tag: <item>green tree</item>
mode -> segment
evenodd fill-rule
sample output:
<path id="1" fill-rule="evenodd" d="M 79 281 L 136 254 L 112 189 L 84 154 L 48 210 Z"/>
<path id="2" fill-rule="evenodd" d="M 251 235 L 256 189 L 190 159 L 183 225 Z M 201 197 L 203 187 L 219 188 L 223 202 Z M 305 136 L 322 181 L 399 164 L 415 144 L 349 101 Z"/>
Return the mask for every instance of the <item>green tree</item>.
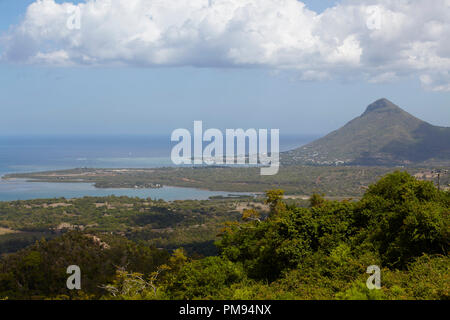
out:
<path id="1" fill-rule="evenodd" d="M 286 206 L 283 201 L 284 192 L 285 191 L 280 189 L 276 189 L 274 190 L 270 190 L 266 192 L 266 198 L 265 203 L 269 205 L 270 209 L 270 213 L 269 217 L 272 218 L 280 216 L 280 215 L 286 208 Z"/>

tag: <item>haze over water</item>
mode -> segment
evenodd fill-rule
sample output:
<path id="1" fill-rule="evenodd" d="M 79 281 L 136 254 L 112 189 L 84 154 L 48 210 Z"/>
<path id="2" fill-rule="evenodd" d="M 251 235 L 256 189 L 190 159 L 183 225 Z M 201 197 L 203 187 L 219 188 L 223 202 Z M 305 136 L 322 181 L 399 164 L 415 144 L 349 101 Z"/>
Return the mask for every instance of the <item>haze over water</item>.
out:
<path id="1" fill-rule="evenodd" d="M 68 169 L 85 167 L 92 168 L 152 168 L 173 166 L 170 157 L 171 149 L 175 143 L 170 143 L 170 137 L 154 135 L 150 136 L 66 136 L 0 137 L 0 176 L 9 173 L 17 173 Z M 233 194 L 229 192 L 216 192 L 186 188 L 177 188 L 165 186 L 160 189 L 99 189 L 88 183 L 38 183 L 15 179 L 10 181 L 0 180 L 0 201 L 22 200 L 42 198 L 75 198 L 87 196 L 127 195 L 125 196 L 168 200 L 207 199 L 211 196 Z M 316 136 L 297 135 L 299 136 L 280 136 L 280 151 L 289 150 L 314 140 Z"/>

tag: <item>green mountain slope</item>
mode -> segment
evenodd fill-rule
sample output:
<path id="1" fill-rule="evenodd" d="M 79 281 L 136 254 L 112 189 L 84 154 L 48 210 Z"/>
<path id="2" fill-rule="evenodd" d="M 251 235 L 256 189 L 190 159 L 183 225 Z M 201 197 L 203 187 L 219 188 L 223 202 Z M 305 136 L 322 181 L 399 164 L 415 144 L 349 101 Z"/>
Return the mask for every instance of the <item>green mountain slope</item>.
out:
<path id="1" fill-rule="evenodd" d="M 359 117 L 354 119 L 341 128 L 316 141 L 292 151 L 287 152 L 282 155 L 282 162 L 286 164 L 294 163 L 328 165 L 337 164 L 368 165 L 399 165 L 422 164 L 441 164 L 445 165 L 450 163 L 450 128 L 434 126 L 413 116 L 386 99 L 381 99 L 368 106 L 366 111 Z"/>

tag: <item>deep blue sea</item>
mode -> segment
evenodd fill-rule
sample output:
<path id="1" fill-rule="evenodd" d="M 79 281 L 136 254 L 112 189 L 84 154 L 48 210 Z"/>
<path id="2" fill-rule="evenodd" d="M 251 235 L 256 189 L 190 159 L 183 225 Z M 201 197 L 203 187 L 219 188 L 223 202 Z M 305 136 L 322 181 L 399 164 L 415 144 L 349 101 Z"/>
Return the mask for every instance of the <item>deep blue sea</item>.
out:
<path id="1" fill-rule="evenodd" d="M 151 136 L 28 136 L 0 137 L 0 176 L 9 173 L 14 173 L 69 169 L 86 167 L 91 168 L 149 168 L 173 166 L 169 155 L 174 144 L 167 135 L 153 135 Z M 160 189 L 97 189 L 92 184 L 84 183 L 71 183 L 67 184 L 27 182 L 23 180 L 0 180 L 0 201 L 23 200 L 41 198 L 73 198 L 89 196 L 125 195 L 135 197 L 163 199 L 169 201 L 191 199 L 207 199 L 211 196 L 233 194 L 229 192 L 216 192 L 187 188 L 176 188 L 166 186 Z M 300 146 L 314 140 L 318 136 L 300 135 L 280 136 L 280 151 L 286 151 Z"/>

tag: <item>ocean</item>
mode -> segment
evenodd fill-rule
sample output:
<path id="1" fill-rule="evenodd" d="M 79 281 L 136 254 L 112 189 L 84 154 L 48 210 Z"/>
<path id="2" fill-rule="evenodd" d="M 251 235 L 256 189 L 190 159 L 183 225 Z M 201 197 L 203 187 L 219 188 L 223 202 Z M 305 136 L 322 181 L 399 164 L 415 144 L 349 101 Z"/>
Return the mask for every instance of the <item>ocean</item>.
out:
<path id="1" fill-rule="evenodd" d="M 170 137 L 161 135 L 129 136 L 28 136 L 0 137 L 0 176 L 9 173 L 15 173 L 32 172 L 78 168 L 152 168 L 173 166 L 169 156 L 174 143 L 170 142 Z M 229 192 L 217 192 L 186 188 L 177 188 L 166 186 L 160 189 L 99 189 L 88 183 L 43 183 L 29 182 L 19 179 L 13 180 L 0 180 L 0 201 L 24 200 L 42 198 L 76 198 L 86 196 L 94 196 L 123 195 L 134 197 L 163 199 L 167 201 L 193 199 L 203 200 L 212 196 L 234 194 Z M 280 137 L 280 151 L 286 151 L 301 146 L 313 140 L 318 136 L 308 135 L 290 135 Z"/>

